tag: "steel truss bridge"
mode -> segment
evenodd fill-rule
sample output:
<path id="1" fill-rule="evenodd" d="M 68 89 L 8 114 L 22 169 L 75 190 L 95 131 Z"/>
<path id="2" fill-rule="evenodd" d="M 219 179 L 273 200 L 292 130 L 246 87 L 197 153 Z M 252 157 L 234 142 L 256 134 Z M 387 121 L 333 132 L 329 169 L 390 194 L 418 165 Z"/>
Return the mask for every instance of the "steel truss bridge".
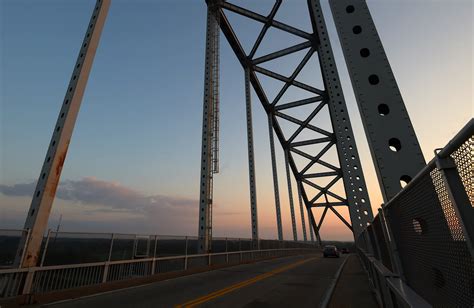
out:
<path id="1" fill-rule="evenodd" d="M 232 264 L 274 256 L 283 256 L 313 252 L 321 243 L 320 230 L 328 211 L 333 212 L 353 233 L 358 253 L 380 304 L 386 307 L 415 306 L 474 307 L 473 243 L 474 233 L 474 120 L 470 121 L 446 147 L 436 150 L 434 159 L 426 163 L 392 71 L 365 0 L 329 0 L 330 5 L 383 197 L 384 203 L 374 217 L 369 200 L 367 188 L 320 0 L 307 0 L 307 11 L 313 29 L 309 32 L 274 19 L 283 1 L 277 0 L 266 16 L 224 0 L 207 0 L 207 16 L 200 185 L 199 198 L 198 236 L 180 239 L 185 251 L 175 256 L 161 256 L 159 235 L 147 241 L 145 252 L 138 258 L 113 261 L 113 250 L 118 241 L 112 234 L 108 257 L 105 261 L 60 265 L 46 265 L 44 260 L 51 235 L 50 231 L 44 246 L 44 234 L 83 95 L 111 0 L 97 0 L 59 113 L 18 247 L 14 268 L 0 271 L 0 297 L 14 297 L 105 284 L 115 281 L 220 264 Z M 230 249 L 232 240 L 215 238 L 212 234 L 213 182 L 219 170 L 219 46 L 222 33 L 241 65 L 245 82 L 251 229 L 252 238 Z M 258 224 L 252 114 L 252 88 L 267 115 L 270 141 L 278 241 L 260 240 Z M 293 241 L 283 241 L 278 173 L 274 144 L 279 142 L 284 152 L 293 237 Z M 262 25 L 249 53 L 245 51 L 228 18 L 230 12 Z M 303 41 L 261 56 L 255 56 L 270 29 L 278 29 Z M 269 63 L 303 51 L 305 55 L 288 77 L 264 67 Z M 319 65 L 314 78 L 323 80 L 323 86 L 299 81 L 299 75 L 311 59 L 316 59 Z M 307 92 L 308 98 L 289 102 L 282 99 L 293 87 Z M 279 92 L 270 91 L 262 85 L 262 78 L 269 78 L 282 83 Z M 295 202 L 300 210 L 304 241 L 297 240 Z M 316 119 L 321 113 L 330 120 L 332 130 L 324 129 Z M 328 161 L 327 156 L 335 148 L 337 164 Z M 294 111 L 303 106 L 310 112 L 296 117 Z M 339 208 L 348 208 L 350 222 L 340 214 Z M 304 211 L 309 221 L 311 242 L 308 239 Z M 323 208 L 322 214 L 316 218 L 313 208 Z M 297 190 L 298 200 L 293 200 L 293 189 Z M 287 130 L 288 122 L 296 127 L 291 131 Z M 342 184 L 344 193 L 334 188 Z M 292 187 L 292 176 L 296 181 L 296 187 Z"/>

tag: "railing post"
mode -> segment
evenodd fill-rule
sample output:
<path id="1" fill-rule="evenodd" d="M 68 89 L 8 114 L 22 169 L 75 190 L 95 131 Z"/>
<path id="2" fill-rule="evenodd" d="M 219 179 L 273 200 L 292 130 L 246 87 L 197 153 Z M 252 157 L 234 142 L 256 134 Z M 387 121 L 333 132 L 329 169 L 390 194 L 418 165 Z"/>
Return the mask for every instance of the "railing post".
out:
<path id="1" fill-rule="evenodd" d="M 243 258 L 241 246 L 241 240 L 239 237 L 239 246 L 240 258 L 240 262 L 242 262 Z"/>
<path id="2" fill-rule="evenodd" d="M 379 246 L 378 242 L 377 244 L 377 239 L 374 228 L 372 225 L 371 231 L 374 241 L 373 246 L 376 246 L 372 249 L 374 249 L 373 254 L 374 252 L 374 256 L 378 257 L 376 259 L 380 260 L 381 262 L 381 252 Z M 368 234 L 369 236 L 370 239 L 370 234 Z M 373 221 L 372 222 L 373 224 Z"/>
<path id="3" fill-rule="evenodd" d="M 111 260 L 111 256 L 112 254 L 114 241 L 115 235 L 116 234 L 112 233 L 110 245 L 109 250 L 107 261 L 110 262 Z"/>
<path id="4" fill-rule="evenodd" d="M 372 243 L 368 229 L 369 228 L 365 228 L 363 232 L 364 238 L 366 245 L 366 251 L 367 253 L 373 255 L 371 256 L 375 256 L 375 249 Z"/>
<path id="5" fill-rule="evenodd" d="M 51 229 L 48 229 L 47 238 L 45 244 L 45 245 L 42 256 L 40 264 L 40 267 L 42 267 L 44 263 L 45 258 L 48 247 L 49 242 L 51 233 Z"/>
<path id="6" fill-rule="evenodd" d="M 474 249 L 473 245 L 474 235 L 474 211 L 471 202 L 460 177 L 453 158 L 449 156 L 441 157 L 437 153 L 436 158 L 436 165 L 442 176 L 450 201 L 457 216 L 465 238 L 468 247 L 472 257 L 474 257 Z"/>
<path id="7" fill-rule="evenodd" d="M 186 236 L 185 239 L 185 260 L 184 269 L 187 270 L 188 264 L 188 236 Z"/>
<path id="8" fill-rule="evenodd" d="M 158 236 L 156 235 L 155 234 L 154 246 L 153 257 L 151 273 L 153 275 L 155 274 L 156 264 L 156 254 L 157 244 L 157 240 Z"/>
<path id="9" fill-rule="evenodd" d="M 155 236 L 155 242 L 154 249 L 154 253 L 153 257 L 156 258 L 156 253 L 158 240 L 158 236 L 156 234 Z"/>
<path id="10" fill-rule="evenodd" d="M 102 279 L 102 283 L 105 283 L 107 280 L 109 265 L 109 261 L 108 261 L 106 262 L 105 262 L 103 275 Z"/>
<path id="11" fill-rule="evenodd" d="M 396 244 L 393 240 L 393 237 L 391 233 L 391 230 L 387 221 L 385 213 L 383 207 L 378 209 L 380 220 L 381 218 L 381 226 L 384 235 L 385 241 L 388 245 L 391 262 L 394 273 L 395 272 L 404 280 L 403 272 L 401 264 L 400 258 Z"/>
<path id="12" fill-rule="evenodd" d="M 229 263 L 229 259 L 228 246 L 228 239 L 226 236 L 225 240 L 226 258 L 226 263 Z"/>

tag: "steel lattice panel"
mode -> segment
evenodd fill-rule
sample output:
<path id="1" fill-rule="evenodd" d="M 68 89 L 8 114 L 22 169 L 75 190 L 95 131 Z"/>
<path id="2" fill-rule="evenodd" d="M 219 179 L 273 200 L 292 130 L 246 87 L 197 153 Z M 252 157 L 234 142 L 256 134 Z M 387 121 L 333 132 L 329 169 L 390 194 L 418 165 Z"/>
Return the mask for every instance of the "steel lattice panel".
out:
<path id="1" fill-rule="evenodd" d="M 448 197 L 440 172 L 436 169 L 432 169 L 430 173 L 426 173 L 417 179 L 406 188 L 404 192 L 390 202 L 385 209 L 388 222 L 392 230 L 394 239 L 397 245 L 406 281 L 419 295 L 435 306 L 444 307 L 473 307 L 474 300 L 473 262 L 457 218 Z"/>
<path id="2" fill-rule="evenodd" d="M 474 208 L 474 137 L 471 137 L 457 150 L 453 153 L 451 155 L 455 162 L 457 169 L 462 181 L 468 196 L 471 204 Z"/>

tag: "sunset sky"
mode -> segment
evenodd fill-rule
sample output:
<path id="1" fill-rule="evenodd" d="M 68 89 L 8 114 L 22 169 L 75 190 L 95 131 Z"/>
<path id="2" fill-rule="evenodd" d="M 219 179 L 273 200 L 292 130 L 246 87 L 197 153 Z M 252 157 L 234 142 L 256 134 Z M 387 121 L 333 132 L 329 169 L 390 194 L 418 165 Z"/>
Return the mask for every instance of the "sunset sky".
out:
<path id="1" fill-rule="evenodd" d="M 63 218 L 62 230 L 73 231 L 196 235 L 197 222 L 202 110 L 206 5 L 204 0 L 112 0 L 61 178 L 61 182 L 50 218 L 50 227 L 55 227 L 61 214 Z M 70 76 L 95 0 L 0 0 L 0 228 L 21 228 L 23 223 Z M 433 157 L 433 150 L 445 145 L 473 115 L 473 2 L 469 0 L 448 1 L 436 0 L 395 1 L 367 0 L 427 162 Z M 221 172 L 214 180 L 214 236 L 251 237 L 250 222 L 244 84 L 243 72 L 225 38 L 221 35 Z M 259 224 L 261 238 L 276 238 L 277 233 L 266 113 L 253 94 L 253 113 Z M 327 0 L 321 0 L 355 134 L 374 212 L 382 201 L 373 165 Z M 310 24 L 305 0 L 290 0 L 283 3 L 275 19 L 294 25 L 309 32 Z M 291 238 L 291 226 L 282 149 L 276 143 L 284 234 L 286 239 Z M 255 39 L 261 26 L 229 13 L 228 17 L 246 49 Z M 324 239 L 346 240 L 352 238 L 351 232 L 333 215 L 329 213 L 321 234 Z M 261 54 L 289 46 L 288 38 L 272 32 L 272 38 L 262 42 Z M 267 15 L 274 1 L 228 0 Z M 304 82 L 316 85 L 320 82 L 319 72 L 308 71 L 302 77 Z M 295 63 L 280 63 L 279 69 L 288 71 Z M 298 237 L 302 238 L 299 208 L 297 208 Z M 327 126 L 330 119 L 322 119 L 322 127 Z M 294 180 L 294 197 L 297 201 Z"/>

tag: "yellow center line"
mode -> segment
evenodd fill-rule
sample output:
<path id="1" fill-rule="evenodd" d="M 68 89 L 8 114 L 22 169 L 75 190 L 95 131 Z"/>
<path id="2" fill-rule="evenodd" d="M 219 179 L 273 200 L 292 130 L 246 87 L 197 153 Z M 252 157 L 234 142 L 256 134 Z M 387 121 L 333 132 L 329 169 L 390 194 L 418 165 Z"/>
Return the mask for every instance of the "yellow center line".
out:
<path id="1" fill-rule="evenodd" d="M 175 306 L 176 308 L 187 307 L 193 307 L 234 291 L 262 280 L 293 268 L 315 259 L 317 259 L 313 257 L 308 259 L 301 260 L 291 264 L 275 269 L 271 271 L 241 282 L 219 290 L 206 295 L 187 302 L 183 304 Z"/>

